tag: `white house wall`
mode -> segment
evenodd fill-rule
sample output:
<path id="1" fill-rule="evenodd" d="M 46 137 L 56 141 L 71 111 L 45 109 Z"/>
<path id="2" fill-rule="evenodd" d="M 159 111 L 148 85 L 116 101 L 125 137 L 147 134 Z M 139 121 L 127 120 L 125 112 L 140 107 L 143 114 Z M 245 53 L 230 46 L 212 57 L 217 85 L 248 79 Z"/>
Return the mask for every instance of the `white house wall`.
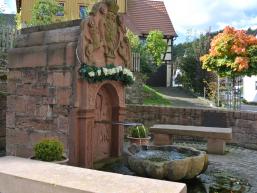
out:
<path id="1" fill-rule="evenodd" d="M 244 99 L 248 101 L 249 102 L 257 102 L 257 92 L 256 88 L 257 80 L 257 76 L 253 76 L 249 77 L 244 77 L 243 80 L 243 95 Z"/>

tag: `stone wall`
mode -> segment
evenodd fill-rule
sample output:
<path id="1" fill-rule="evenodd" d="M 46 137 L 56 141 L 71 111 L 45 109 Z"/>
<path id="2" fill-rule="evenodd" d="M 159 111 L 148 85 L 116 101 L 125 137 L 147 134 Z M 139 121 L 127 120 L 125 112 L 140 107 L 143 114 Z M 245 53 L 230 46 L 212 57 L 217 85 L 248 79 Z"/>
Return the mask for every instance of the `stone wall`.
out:
<path id="1" fill-rule="evenodd" d="M 126 104 L 143 104 L 143 99 L 142 95 L 144 94 L 143 91 L 143 80 L 142 75 L 143 74 L 134 72 L 134 76 L 136 77 L 136 80 L 134 84 L 128 87 L 126 87 Z"/>
<path id="2" fill-rule="evenodd" d="M 6 97 L 7 99 L 6 95 L 0 93 L 0 152 L 5 150 L 5 139 L 6 131 L 5 133 L 6 123 L 5 117 L 6 113 Z"/>
<path id="3" fill-rule="evenodd" d="M 257 113 L 249 112 L 230 111 L 210 109 L 199 109 L 179 108 L 161 107 L 149 106 L 145 106 L 127 105 L 127 119 L 130 121 L 141 122 L 148 126 L 155 124 L 167 124 L 190 125 L 200 126 L 221 127 L 231 127 L 233 131 L 233 139 L 231 143 L 237 144 L 243 147 L 257 149 Z"/>
<path id="4" fill-rule="evenodd" d="M 8 90 L 6 120 L 6 150 L 8 155 L 27 156 L 31 156 L 33 147 L 40 139 L 47 137 L 58 138 L 64 143 L 66 153 L 68 153 L 68 135 L 71 123 L 70 116 L 72 107 L 74 107 L 73 97 L 75 86 L 74 87 L 75 66 L 76 62 L 75 57 L 75 51 L 80 30 L 79 26 L 67 27 L 62 28 L 43 31 L 37 31 L 36 27 L 33 31 L 25 32 L 18 38 L 16 48 L 9 51 L 8 66 L 9 70 L 8 79 Z"/>

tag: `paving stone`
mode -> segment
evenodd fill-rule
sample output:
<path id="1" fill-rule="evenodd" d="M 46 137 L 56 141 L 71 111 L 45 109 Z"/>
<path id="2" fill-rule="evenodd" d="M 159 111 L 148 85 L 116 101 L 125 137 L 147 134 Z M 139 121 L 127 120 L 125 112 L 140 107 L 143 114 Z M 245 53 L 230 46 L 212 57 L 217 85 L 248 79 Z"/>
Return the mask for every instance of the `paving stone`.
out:
<path id="1" fill-rule="evenodd" d="M 226 148 L 227 153 L 224 155 L 214 155 L 210 154 L 208 155 L 211 168 L 215 170 L 228 171 L 232 173 L 240 178 L 247 180 L 248 182 L 252 187 L 249 193 L 257 193 L 257 151 L 244 148 L 230 145 L 227 145 Z M 189 146 L 193 147 L 197 149 L 206 150 L 207 144 L 201 142 L 197 143 L 196 142 L 190 143 L 191 142 L 187 143 L 181 142 L 183 143 L 176 142 L 177 145 Z"/>

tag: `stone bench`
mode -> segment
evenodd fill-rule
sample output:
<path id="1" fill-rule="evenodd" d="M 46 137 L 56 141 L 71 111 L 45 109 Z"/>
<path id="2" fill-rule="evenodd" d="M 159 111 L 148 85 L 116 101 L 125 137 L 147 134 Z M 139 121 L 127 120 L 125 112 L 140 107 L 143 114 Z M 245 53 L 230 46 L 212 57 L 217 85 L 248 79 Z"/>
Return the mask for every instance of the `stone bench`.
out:
<path id="1" fill-rule="evenodd" d="M 187 191 L 186 185 L 182 183 L 173 182 L 130 176 L 87 169 L 62 165 L 15 157 L 2 157 L 0 160 L 0 192 L 3 193 L 138 193 L 142 192 L 153 193 L 186 193 Z"/>
<path id="2" fill-rule="evenodd" d="M 187 136 L 200 137 L 207 138 L 208 140 L 207 149 L 208 153 L 213 154 L 224 154 L 225 152 L 226 141 L 232 140 L 232 130 L 233 129 L 229 128 L 207 127 L 195 126 L 171 125 L 165 124 L 157 124 L 159 125 L 155 125 L 150 128 L 150 132 L 154 135 L 154 141 L 155 145 L 165 145 L 172 144 L 172 135 Z"/>

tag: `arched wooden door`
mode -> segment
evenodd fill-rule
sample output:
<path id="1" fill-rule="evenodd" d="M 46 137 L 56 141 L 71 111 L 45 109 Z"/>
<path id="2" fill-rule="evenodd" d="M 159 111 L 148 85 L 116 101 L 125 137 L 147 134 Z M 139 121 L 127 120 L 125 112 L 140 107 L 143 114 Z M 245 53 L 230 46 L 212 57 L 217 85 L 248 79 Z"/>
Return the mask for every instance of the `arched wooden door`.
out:
<path id="1" fill-rule="evenodd" d="M 96 111 L 95 116 L 95 127 L 93 130 L 93 162 L 98 161 L 107 158 L 111 156 L 112 140 L 112 125 L 110 124 L 112 121 L 113 114 L 112 110 L 113 108 L 112 99 L 110 94 L 108 90 L 105 86 L 102 86 L 98 92 L 96 98 L 96 102 L 95 107 Z"/>

